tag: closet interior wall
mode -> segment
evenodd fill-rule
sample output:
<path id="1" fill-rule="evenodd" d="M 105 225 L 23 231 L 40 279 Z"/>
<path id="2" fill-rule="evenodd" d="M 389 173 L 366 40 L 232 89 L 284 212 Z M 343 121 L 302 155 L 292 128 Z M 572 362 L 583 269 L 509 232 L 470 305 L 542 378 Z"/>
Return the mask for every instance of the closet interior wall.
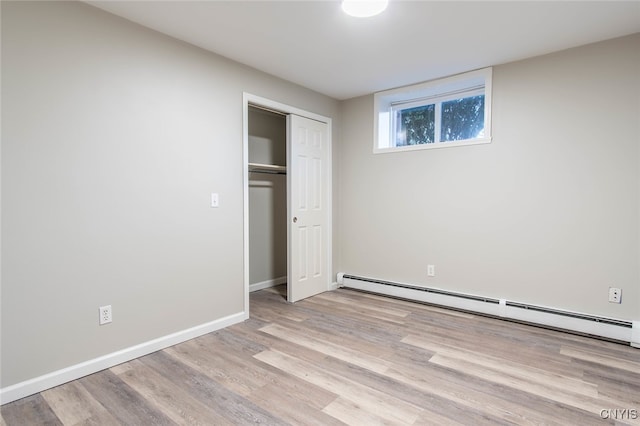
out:
<path id="1" fill-rule="evenodd" d="M 285 172 L 257 172 L 250 166 L 249 179 L 249 274 L 250 292 L 286 283 L 287 269 L 287 182 Z M 256 164 L 286 166 L 286 116 L 250 106 L 248 113 L 248 160 L 250 165 Z"/>

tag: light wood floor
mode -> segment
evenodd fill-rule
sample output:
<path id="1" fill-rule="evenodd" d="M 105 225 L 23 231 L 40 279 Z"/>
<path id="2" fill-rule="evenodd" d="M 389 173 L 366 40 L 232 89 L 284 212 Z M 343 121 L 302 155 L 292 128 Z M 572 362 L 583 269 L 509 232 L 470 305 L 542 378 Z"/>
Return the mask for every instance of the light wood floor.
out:
<path id="1" fill-rule="evenodd" d="M 640 350 L 619 344 L 347 290 L 330 292 L 290 305 L 284 300 L 281 287 L 252 293 L 250 320 L 3 406 L 1 412 L 5 425 L 57 424 L 72 425 L 239 424 L 292 425 L 461 424 L 546 424 L 567 425 L 640 424 Z"/>

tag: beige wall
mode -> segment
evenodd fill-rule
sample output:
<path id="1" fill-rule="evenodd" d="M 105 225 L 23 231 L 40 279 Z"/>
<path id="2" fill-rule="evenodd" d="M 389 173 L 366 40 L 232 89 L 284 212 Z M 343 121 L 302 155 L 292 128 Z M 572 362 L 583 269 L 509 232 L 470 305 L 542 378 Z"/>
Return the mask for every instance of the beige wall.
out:
<path id="1" fill-rule="evenodd" d="M 342 106 L 343 133 L 340 148 L 340 270 L 348 273 L 416 284 L 631 320 L 640 320 L 639 232 L 640 58 L 640 34 L 495 67 L 493 79 L 493 143 L 486 145 L 372 155 L 373 121 L 373 95 L 345 101 Z M 623 288 L 623 303 L 619 306 L 607 302 L 609 285 Z M 427 278 L 427 263 L 436 265 L 436 277 Z"/>
<path id="2" fill-rule="evenodd" d="M 2 2 L 2 224 L 1 387 L 7 386 L 242 311 L 244 296 L 243 269 L 243 216 L 242 97 L 244 91 L 332 118 L 337 142 L 339 104 L 334 100 L 256 71 L 136 25 L 82 3 L 48 2 Z M 113 324 L 98 327 L 98 307 L 107 303 L 113 306 Z M 210 192 L 220 193 L 220 209 L 210 208 Z"/>

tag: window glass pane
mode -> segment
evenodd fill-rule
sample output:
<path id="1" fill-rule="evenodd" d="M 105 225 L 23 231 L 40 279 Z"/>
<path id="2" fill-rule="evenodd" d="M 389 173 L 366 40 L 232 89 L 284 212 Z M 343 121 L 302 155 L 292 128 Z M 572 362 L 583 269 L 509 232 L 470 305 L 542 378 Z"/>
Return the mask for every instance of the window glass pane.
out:
<path id="1" fill-rule="evenodd" d="M 484 95 L 480 95 L 442 102 L 441 134 L 440 141 L 445 142 L 477 138 L 484 136 Z"/>
<path id="2" fill-rule="evenodd" d="M 396 146 L 403 146 L 433 143 L 435 136 L 435 104 L 414 107 L 396 111 Z"/>

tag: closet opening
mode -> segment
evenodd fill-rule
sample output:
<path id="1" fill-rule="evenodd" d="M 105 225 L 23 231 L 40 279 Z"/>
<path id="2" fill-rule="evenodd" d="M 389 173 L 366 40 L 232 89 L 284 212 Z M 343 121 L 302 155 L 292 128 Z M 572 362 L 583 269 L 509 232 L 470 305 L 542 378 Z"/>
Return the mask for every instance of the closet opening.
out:
<path id="1" fill-rule="evenodd" d="M 287 294 L 287 215 L 287 118 L 285 114 L 255 105 L 249 105 L 247 125 L 248 141 L 248 214 L 249 227 L 248 234 L 249 256 L 249 292 L 271 287 L 283 286 L 281 293 L 285 298 Z"/>

